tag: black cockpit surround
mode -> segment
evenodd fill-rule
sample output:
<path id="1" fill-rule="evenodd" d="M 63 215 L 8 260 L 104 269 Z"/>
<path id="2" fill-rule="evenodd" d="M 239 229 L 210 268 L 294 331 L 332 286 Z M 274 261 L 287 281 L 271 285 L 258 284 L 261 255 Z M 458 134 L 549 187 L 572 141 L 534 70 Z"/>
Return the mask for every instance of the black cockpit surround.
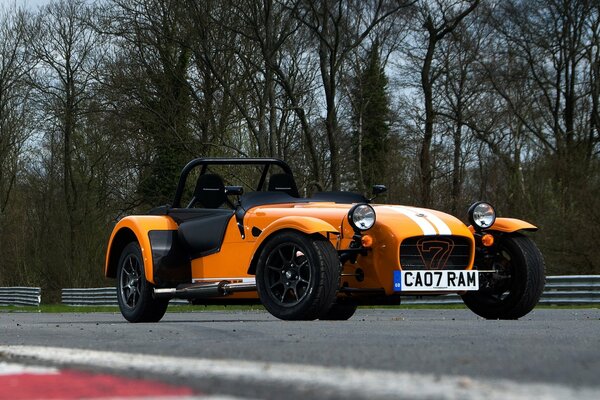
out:
<path id="1" fill-rule="evenodd" d="M 366 197 L 361 194 L 352 192 L 344 191 L 329 191 L 327 192 L 318 192 L 312 195 L 311 201 L 324 201 L 345 204 L 364 203 L 368 203 L 369 201 Z"/>

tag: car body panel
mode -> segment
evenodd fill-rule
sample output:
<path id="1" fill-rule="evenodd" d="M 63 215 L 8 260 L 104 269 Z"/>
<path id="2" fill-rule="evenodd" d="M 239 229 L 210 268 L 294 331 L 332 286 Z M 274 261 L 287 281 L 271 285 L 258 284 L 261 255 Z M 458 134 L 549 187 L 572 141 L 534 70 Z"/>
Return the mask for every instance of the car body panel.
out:
<path id="1" fill-rule="evenodd" d="M 533 231 L 537 231 L 538 227 L 528 222 L 519 219 L 509 218 L 497 218 L 490 230 L 492 230 L 509 233 L 514 232 L 521 230 Z"/>
<path id="2" fill-rule="evenodd" d="M 128 236 L 123 236 L 123 232 L 127 231 L 134 234 L 141 248 L 146 278 L 149 282 L 154 283 L 152 249 L 149 236 L 149 232 L 154 231 L 176 231 L 179 227 L 172 219 L 166 216 L 137 215 L 135 216 L 128 216 L 120 220 L 114 228 L 109 241 L 107 254 L 105 264 L 105 276 L 110 277 L 116 277 L 116 265 L 119 255 L 115 254 L 114 247 L 123 247 L 132 239 Z M 127 241 L 127 243 L 122 242 Z"/>
<path id="3" fill-rule="evenodd" d="M 501 218 L 497 218 L 492 226 L 487 230 L 507 233 L 511 233 L 516 232 L 521 230 L 526 231 L 536 231 L 540 228 L 530 223 L 519 219 L 511 218 Z M 469 226 L 469 230 L 472 232 L 476 232 L 473 226 Z"/>
<path id="4" fill-rule="evenodd" d="M 292 229 L 307 233 L 332 234 L 329 238 L 336 249 L 341 250 L 348 248 L 354 232 L 347 220 L 348 211 L 353 205 L 325 202 L 308 202 L 257 206 L 248 211 L 244 218 L 244 239 L 241 234 L 234 217 L 229 221 L 220 251 L 209 255 L 191 260 L 191 282 L 215 282 L 223 280 L 234 282 L 251 282 L 255 276 L 248 269 L 257 255 L 261 245 L 274 233 L 283 229 Z M 360 268 L 364 273 L 364 278 L 360 281 L 349 275 L 341 280 L 343 285 L 359 288 L 383 289 L 386 294 L 393 294 L 392 276 L 394 270 L 401 269 L 398 250 L 403 239 L 411 237 L 448 235 L 468 237 L 473 244 L 472 232 L 457 218 L 438 211 L 414 207 L 374 204 L 378 219 L 373 228 L 364 232 L 373 238 L 373 244 L 366 255 L 359 255 L 355 264 L 344 265 L 344 274 L 353 274 Z M 126 216 L 117 224 L 110 239 L 105 268 L 105 276 L 112 276 L 109 271 L 111 251 L 114 239 L 120 230 L 129 229 L 134 233 L 142 249 L 146 278 L 150 283 L 155 283 L 151 244 L 148 236 L 149 232 L 160 230 L 177 231 L 178 224 L 168 216 Z M 256 294 L 240 293 L 231 298 L 254 298 Z M 261 231 L 257 238 L 252 233 L 253 227 Z M 471 257 L 468 268 L 472 269 L 473 261 Z M 520 224 L 525 227 L 530 225 Z"/>
<path id="5" fill-rule="evenodd" d="M 193 257 L 191 251 L 181 257 L 170 257 L 170 264 L 154 263 L 175 252 L 182 252 L 183 247 L 163 248 L 178 240 L 177 233 L 188 232 L 180 229 L 182 210 L 196 219 L 211 213 L 209 208 L 194 217 L 194 209 L 182 209 L 179 205 L 184 190 L 178 187 L 175 204 L 179 207 L 171 209 L 173 215 L 169 217 L 169 206 L 162 207 L 165 215 L 137 215 L 125 217 L 117 223 L 109 240 L 104 273 L 108 277 L 115 277 L 120 250 L 133 239 L 141 245 L 146 280 L 159 288 L 188 284 L 229 282 L 234 283 L 255 283 L 255 266 L 264 244 L 275 234 L 283 230 L 292 230 L 311 235 L 318 234 L 328 239 L 339 253 L 342 264 L 340 288 L 365 293 L 377 293 L 387 296 L 398 296 L 393 287 L 394 271 L 401 270 L 402 242 L 407 239 L 420 240 L 424 238 L 430 243 L 444 240 L 452 244 L 456 237 L 469 246 L 468 262 L 460 268 L 474 269 L 476 241 L 476 232 L 457 218 L 439 211 L 418 207 L 382 204 L 370 204 L 376 212 L 376 222 L 370 230 L 355 232 L 348 219 L 349 210 L 355 205 L 320 199 L 289 198 L 289 202 L 253 205 L 241 209 L 242 200 L 238 198 L 238 205 L 226 225 L 221 245 L 209 254 Z M 490 231 L 511 232 L 522 230 L 537 230 L 535 226 L 525 221 L 509 218 L 497 218 Z M 221 298 L 225 303 L 230 299 L 257 299 L 257 292 L 238 292 Z M 162 234 L 167 240 L 162 240 L 160 249 L 152 247 L 151 232 L 171 232 Z M 361 247 L 361 238 L 368 234 L 371 243 L 367 248 Z M 256 193 L 260 192 L 266 176 L 264 171 Z M 185 166 L 188 174 L 192 164 L 203 165 L 196 160 Z M 187 269 L 188 273 L 175 275 L 183 269 Z M 168 279 L 171 272 L 175 278 Z M 157 280 L 157 269 L 161 274 Z M 255 163 L 261 160 L 250 160 Z"/>
<path id="6" fill-rule="evenodd" d="M 377 221 L 373 228 L 365 232 L 373 238 L 372 250 L 365 256 L 359 256 L 355 265 L 345 265 L 344 272 L 349 274 L 358 267 L 364 271 L 364 279 L 361 283 L 354 277 L 342 278 L 349 287 L 366 288 L 384 288 L 386 296 L 393 294 L 393 271 L 402 269 L 399 258 L 400 254 L 398 250 L 403 240 L 407 238 L 425 236 L 435 237 L 444 236 L 459 236 L 467 238 L 474 247 L 473 235 L 463 223 L 455 217 L 436 211 L 422 208 L 385 205 L 373 205 L 377 214 Z M 348 223 L 343 234 L 348 235 L 354 233 Z M 471 256 L 467 269 L 473 269 L 473 256 Z"/>

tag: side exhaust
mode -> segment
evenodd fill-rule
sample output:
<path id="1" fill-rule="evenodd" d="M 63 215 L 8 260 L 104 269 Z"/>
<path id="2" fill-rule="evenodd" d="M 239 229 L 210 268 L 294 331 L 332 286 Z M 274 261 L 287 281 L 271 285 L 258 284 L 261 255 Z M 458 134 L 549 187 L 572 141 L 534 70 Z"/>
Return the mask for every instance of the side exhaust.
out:
<path id="1" fill-rule="evenodd" d="M 231 283 L 228 281 L 222 281 L 215 283 L 208 283 L 196 284 L 180 285 L 176 288 L 164 288 L 154 289 L 154 297 L 170 299 L 175 298 L 186 299 L 190 299 L 212 297 L 220 297 L 239 292 L 251 292 L 257 290 L 255 283 Z"/>

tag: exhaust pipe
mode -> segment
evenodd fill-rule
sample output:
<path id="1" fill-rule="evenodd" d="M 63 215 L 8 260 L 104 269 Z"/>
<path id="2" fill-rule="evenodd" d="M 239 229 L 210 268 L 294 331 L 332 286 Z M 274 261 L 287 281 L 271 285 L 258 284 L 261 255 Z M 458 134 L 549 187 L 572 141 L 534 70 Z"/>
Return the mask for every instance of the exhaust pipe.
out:
<path id="1" fill-rule="evenodd" d="M 157 298 L 170 299 L 174 298 L 189 299 L 212 297 L 220 297 L 239 292 L 247 292 L 256 291 L 256 283 L 231 283 L 228 281 L 221 281 L 216 283 L 211 283 L 184 285 L 181 285 L 177 288 L 164 288 L 154 289 L 154 297 Z"/>

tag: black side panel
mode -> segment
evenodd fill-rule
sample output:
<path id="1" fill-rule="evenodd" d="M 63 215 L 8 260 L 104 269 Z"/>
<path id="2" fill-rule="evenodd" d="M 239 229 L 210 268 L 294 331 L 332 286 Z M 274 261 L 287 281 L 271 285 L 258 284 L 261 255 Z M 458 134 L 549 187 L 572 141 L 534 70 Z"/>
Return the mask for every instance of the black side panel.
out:
<path id="1" fill-rule="evenodd" d="M 182 283 L 187 283 L 191 282 L 191 263 L 186 251 L 181 244 L 179 240 L 177 231 L 171 230 L 159 231 L 155 230 L 148 233 L 152 250 L 152 256 L 154 268 L 153 272 L 155 281 L 158 286 L 173 286 Z"/>
<path id="2" fill-rule="evenodd" d="M 199 208 L 172 208 L 168 210 L 167 215 L 170 217 L 178 224 L 194 219 L 200 219 L 213 216 L 218 214 L 231 216 L 234 210 L 228 209 L 221 209 Z"/>
<path id="3" fill-rule="evenodd" d="M 352 192 L 340 191 L 332 191 L 328 192 L 320 192 L 314 193 L 311 199 L 313 201 L 331 201 L 337 203 L 347 204 L 358 203 L 368 203 L 368 199 L 361 194 Z"/>
<path id="4" fill-rule="evenodd" d="M 219 251 L 223 241 L 227 225 L 233 214 L 232 210 L 225 214 L 220 214 L 184 221 L 179 226 L 179 239 L 186 249 L 191 259 L 193 259 L 211 254 Z"/>

